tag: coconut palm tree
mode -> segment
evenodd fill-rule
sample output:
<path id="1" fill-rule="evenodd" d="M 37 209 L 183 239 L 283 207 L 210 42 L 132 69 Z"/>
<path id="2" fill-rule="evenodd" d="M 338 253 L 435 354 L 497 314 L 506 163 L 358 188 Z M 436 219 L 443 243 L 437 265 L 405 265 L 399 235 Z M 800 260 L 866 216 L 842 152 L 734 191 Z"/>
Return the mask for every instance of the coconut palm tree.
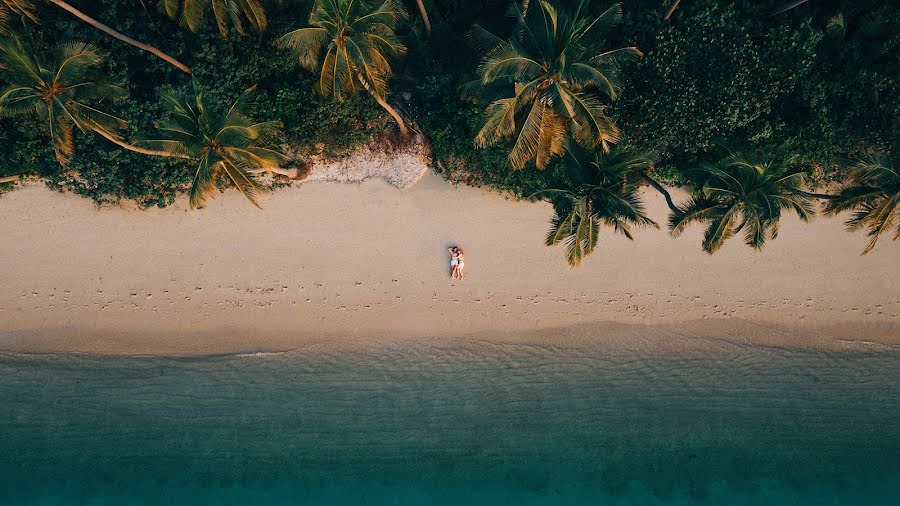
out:
<path id="1" fill-rule="evenodd" d="M 259 190 L 253 179 L 255 173 L 264 171 L 286 174 L 280 167 L 286 157 L 275 146 L 275 139 L 281 129 L 281 121 L 256 122 L 244 113 L 252 88 L 241 94 L 227 111 L 214 111 L 206 107 L 201 90 L 195 85 L 193 96 L 187 97 L 172 93 L 163 94 L 163 100 L 169 114 L 155 125 L 161 138 L 137 142 L 142 145 L 168 156 L 187 158 L 196 164 L 189 194 L 191 208 L 203 208 L 207 197 L 215 192 L 217 179 L 221 177 L 230 181 L 246 198 L 259 208 L 257 198 Z"/>
<path id="2" fill-rule="evenodd" d="M 849 174 L 850 184 L 827 202 L 824 210 L 826 214 L 833 215 L 846 211 L 855 211 L 853 217 L 846 223 L 849 230 L 865 229 L 868 233 L 869 241 L 861 254 L 865 255 L 872 250 L 883 233 L 895 228 L 894 240 L 900 239 L 900 172 L 888 158 L 879 157 L 860 163 Z"/>
<path id="3" fill-rule="evenodd" d="M 126 143 L 118 133 L 128 125 L 125 120 L 100 109 L 99 103 L 121 97 L 127 94 L 122 86 L 97 77 L 106 55 L 88 43 L 74 42 L 58 45 L 53 63 L 48 65 L 24 47 L 17 37 L 0 40 L 0 68 L 7 86 L 0 91 L 0 116 L 7 117 L 25 114 L 33 114 L 46 120 L 45 126 L 48 130 L 56 159 L 63 165 L 67 165 L 74 155 L 74 130 L 94 132 L 123 148 L 146 154 L 159 154 Z"/>
<path id="4" fill-rule="evenodd" d="M 37 18 L 34 5 L 31 0 L 0 0 L 0 35 L 5 36 L 9 34 L 8 30 L 10 21 L 13 16 L 17 16 L 23 19 L 29 20 L 33 22 L 37 22 Z"/>
<path id="5" fill-rule="evenodd" d="M 387 83 L 392 74 L 392 69 L 388 59 L 404 55 L 406 48 L 397 37 L 394 31 L 400 19 L 406 16 L 402 8 L 390 0 L 386 0 L 374 7 L 364 2 L 356 0 L 319 0 L 315 4 L 309 18 L 310 27 L 294 30 L 279 38 L 275 43 L 280 47 L 289 48 L 295 52 L 302 67 L 319 73 L 318 91 L 325 96 L 331 96 L 339 102 L 364 90 L 371 94 L 379 104 L 393 117 L 404 137 L 409 133 L 402 116 L 387 102 Z"/>
<path id="6" fill-rule="evenodd" d="M 575 179 L 584 181 L 571 188 L 542 190 L 530 196 L 534 200 L 548 200 L 554 204 L 556 212 L 545 243 L 550 247 L 563 241 L 566 245 L 566 256 L 569 267 L 576 267 L 588 255 L 593 252 L 597 244 L 600 225 L 611 227 L 613 231 L 633 240 L 632 227 L 659 227 L 646 214 L 638 193 L 643 179 L 641 175 L 650 163 L 644 157 L 624 155 L 597 155 L 590 161 L 585 163 L 572 156 L 567 159 L 576 171 L 586 175 Z"/>
<path id="7" fill-rule="evenodd" d="M 810 221 L 815 214 L 809 195 L 801 189 L 804 181 L 804 170 L 794 167 L 792 158 L 774 157 L 762 162 L 752 162 L 738 156 L 731 156 L 716 163 L 704 166 L 695 173 L 705 181 L 698 194 L 669 218 L 673 236 L 679 236 L 690 223 L 697 222 L 709 223 L 701 246 L 707 253 L 712 254 L 719 250 L 726 240 L 743 231 L 745 243 L 760 251 L 768 239 L 776 239 L 783 210 L 792 210 L 804 221 Z"/>
<path id="8" fill-rule="evenodd" d="M 263 31 L 267 26 L 267 19 L 262 0 L 159 0 L 160 6 L 170 18 L 175 19 L 180 17 L 180 23 L 194 33 L 201 27 L 208 6 L 212 11 L 219 31 L 222 36 L 227 36 L 229 32 L 228 25 L 229 21 L 235 30 L 242 36 L 246 33 L 243 25 L 242 18 L 246 20 L 252 28 L 258 31 Z"/>
<path id="9" fill-rule="evenodd" d="M 478 27 L 471 33 L 478 47 L 491 47 L 478 68 L 481 91 L 489 93 L 500 85 L 514 94 L 494 101 L 487 107 L 485 124 L 475 137 L 476 147 L 492 146 L 505 138 L 514 140 L 508 159 L 512 167 L 520 169 L 533 159 L 538 168 L 545 168 L 551 159 L 566 152 L 570 138 L 583 147 L 593 150 L 599 145 L 605 152 L 619 137 L 619 132 L 612 120 L 606 116 L 601 94 L 614 100 L 619 90 L 618 70 L 624 61 L 638 57 L 642 54 L 636 47 L 602 50 L 604 34 L 622 20 L 622 4 L 614 4 L 597 17 L 590 17 L 588 11 L 589 0 L 577 0 L 571 10 L 559 11 L 546 0 L 541 0 L 522 14 L 519 5 L 514 2 L 511 7 L 525 21 L 518 36 L 503 40 Z"/>

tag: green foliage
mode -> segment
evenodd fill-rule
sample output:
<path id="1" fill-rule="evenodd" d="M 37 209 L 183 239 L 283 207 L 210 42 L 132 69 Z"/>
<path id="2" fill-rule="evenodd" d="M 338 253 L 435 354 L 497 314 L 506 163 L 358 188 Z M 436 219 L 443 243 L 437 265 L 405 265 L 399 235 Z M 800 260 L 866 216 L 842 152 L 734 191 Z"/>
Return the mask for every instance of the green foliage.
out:
<path id="1" fill-rule="evenodd" d="M 793 120 L 798 132 L 798 149 L 810 159 L 821 164 L 838 163 L 845 167 L 860 159 L 900 150 L 896 142 L 896 132 L 900 107 L 900 36 L 900 9 L 894 4 L 863 1 L 843 6 L 841 11 L 824 11 L 817 19 L 819 25 L 825 25 L 826 37 L 818 47 L 814 71 L 810 77 L 801 82 L 798 92 L 796 116 Z M 844 19 L 840 30 L 835 30 L 833 22 L 836 15 Z"/>
<path id="2" fill-rule="evenodd" d="M 636 0 L 625 3 L 623 23 L 606 36 L 609 47 L 641 47 L 645 57 L 612 70 L 622 78 L 619 98 L 603 113 L 619 127 L 623 148 L 653 154 L 655 175 L 670 181 L 704 183 L 692 178 L 691 168 L 718 162 L 721 146 L 751 154 L 774 152 L 774 148 L 800 155 L 797 167 L 839 178 L 854 174 L 846 169 L 860 159 L 897 152 L 900 58 L 900 9 L 894 1 L 813 2 L 773 17 L 770 2 L 727 0 L 682 3 L 667 23 L 660 19 L 669 1 Z M 205 91 L 204 100 L 210 109 L 226 108 L 243 89 L 258 83 L 258 100 L 247 106 L 247 115 L 262 121 L 283 121 L 283 140 L 302 158 L 310 154 L 340 155 L 373 138 L 387 123 L 387 117 L 366 94 L 337 103 L 317 94 L 321 73 L 313 74 L 297 66 L 297 53 L 275 49 L 276 38 L 308 23 L 314 0 L 265 1 L 267 28 L 257 33 L 243 11 L 234 11 L 249 34 L 240 36 L 230 15 L 224 19 L 228 35 L 223 37 L 210 0 L 190 3 L 207 9 L 190 30 L 180 28 L 153 2 L 94 1 L 74 3 L 85 13 L 188 64 Z M 537 188 L 577 189 L 581 183 L 557 157 L 543 169 L 510 170 L 509 155 L 515 140 L 499 139 L 494 147 L 474 150 L 474 141 L 483 124 L 484 103 L 473 103 L 461 93 L 464 83 L 484 78 L 475 74 L 481 57 L 467 35 L 475 24 L 517 42 L 518 18 L 509 16 L 510 0 L 444 0 L 426 3 L 433 28 L 431 37 L 424 37 L 418 16 L 391 26 L 397 41 L 409 49 L 406 58 L 391 61 L 391 102 L 416 122 L 431 142 L 439 171 L 450 180 L 499 189 L 521 198 Z M 52 184 L 106 203 L 135 198 L 141 205 L 165 205 L 188 187 L 194 173 L 185 162 L 129 153 L 93 134 L 77 136 L 77 152 L 66 169 L 60 167 L 47 140 L 46 120 L 30 115 L 0 120 L 0 148 L 5 156 L 0 175 L 27 173 L 49 178 Z M 110 55 L 96 70 L 96 75 L 125 86 L 128 98 L 101 101 L 104 109 L 128 121 L 127 129 L 117 131 L 122 139 L 135 140 L 152 136 L 154 120 L 163 116 L 162 94 L 190 92 L 191 78 L 160 59 L 114 39 L 47 2 L 33 2 L 36 10 L 25 13 L 9 8 L 23 3 L 0 0 L 0 18 L 37 54 L 49 55 L 60 42 L 83 41 Z M 597 19 L 612 3 L 593 2 L 585 19 Z M 560 13 L 583 3 L 578 0 L 550 0 Z M 543 12 L 539 0 L 530 1 L 532 17 Z M 512 97 L 516 89 L 509 83 L 503 94 L 489 98 Z M 416 9 L 414 0 L 401 2 L 409 9 Z"/>
<path id="3" fill-rule="evenodd" d="M 509 192 L 519 197 L 526 196 L 531 189 L 540 188 L 562 184 L 566 179 L 565 171 L 556 163 L 552 163 L 546 170 L 539 170 L 532 165 L 521 170 L 510 170 L 508 158 L 508 146 L 502 145 L 494 148 L 474 149 L 472 140 L 480 128 L 482 120 L 482 109 L 474 103 L 460 101 L 456 93 L 447 94 L 446 89 L 456 90 L 458 83 L 452 76 L 439 72 L 426 74 L 416 86 L 415 95 L 419 104 L 427 104 L 416 111 L 416 117 L 431 141 L 434 157 L 438 163 L 436 169 L 450 180 L 475 186 L 485 186 Z"/>
<path id="4" fill-rule="evenodd" d="M 240 36 L 245 34 L 244 22 L 247 22 L 255 31 L 264 31 L 267 25 L 267 17 L 262 0 L 212 0 L 206 3 L 202 0 L 159 0 L 160 7 L 171 19 L 180 19 L 180 24 L 195 32 L 201 27 L 208 8 L 212 13 L 221 36 L 227 36 L 229 32 L 229 23 Z"/>
<path id="5" fill-rule="evenodd" d="M 884 157 L 879 157 L 862 162 L 853 168 L 849 175 L 850 184 L 839 192 L 835 199 L 828 202 L 824 212 L 833 215 L 847 211 L 854 211 L 854 215 L 846 224 L 849 230 L 865 229 L 870 240 L 861 254 L 865 255 L 873 249 L 881 235 L 894 233 L 894 240 L 900 239 L 900 173 L 892 161 Z"/>
<path id="6" fill-rule="evenodd" d="M 507 39 L 502 39 L 477 25 L 471 32 L 474 45 L 488 49 L 477 71 L 481 95 L 501 95 L 487 106 L 484 124 L 474 138 L 477 147 L 493 146 L 506 138 L 514 141 L 509 153 L 510 166 L 519 170 L 532 160 L 538 168 L 545 168 L 552 158 L 562 155 L 572 141 L 589 150 L 599 146 L 605 151 L 620 138 L 619 130 L 608 116 L 600 96 L 615 98 L 620 88 L 618 70 L 621 63 L 642 55 L 634 46 L 608 50 L 603 48 L 607 32 L 622 20 L 622 4 L 614 4 L 597 16 L 589 16 L 589 0 L 578 0 L 573 7 L 558 9 L 549 2 L 541 1 L 522 12 L 517 3 L 511 3 L 512 12 L 520 21 L 521 26 Z"/>
<path id="7" fill-rule="evenodd" d="M 51 183 L 51 187 L 64 188 L 94 200 L 99 203 L 115 204 L 124 199 L 133 200 L 142 207 L 164 207 L 173 203 L 176 196 L 183 191 L 191 181 L 193 174 L 189 165 L 178 159 L 151 157 L 119 149 L 115 146 L 95 137 L 83 141 L 82 150 L 86 153 L 89 149 L 93 156 L 76 156 L 68 170 L 55 174 Z"/>
<path id="8" fill-rule="evenodd" d="M 364 2 L 352 0 L 323 0 L 316 2 L 309 18 L 309 26 L 290 31 L 276 40 L 277 46 L 293 50 L 301 67 L 317 73 L 319 77 L 317 90 L 323 95 L 332 97 L 339 102 L 365 89 L 380 99 L 387 96 L 387 81 L 394 73 L 389 60 L 404 55 L 407 49 L 396 35 L 395 31 L 400 20 L 406 17 L 405 11 L 390 0 L 371 6 Z"/>
<path id="9" fill-rule="evenodd" d="M 809 197 L 802 189 L 805 170 L 797 167 L 793 159 L 775 156 L 762 161 L 750 161 L 739 156 L 731 156 L 712 164 L 707 164 L 696 170 L 695 178 L 702 182 L 699 192 L 676 213 L 671 216 L 670 225 L 673 235 L 679 236 L 690 223 L 700 222 L 709 224 L 702 243 L 704 251 L 710 254 L 717 252 L 728 239 L 743 231 L 745 243 L 759 251 L 765 246 L 766 241 L 777 238 L 782 210 L 792 210 L 805 222 L 813 218 L 815 212 Z"/>
<path id="10" fill-rule="evenodd" d="M 0 0 L 0 36 L 8 36 L 11 22 L 17 18 L 23 20 L 27 20 L 33 22 L 37 21 L 34 4 L 28 0 Z"/>
<path id="11" fill-rule="evenodd" d="M 323 154 L 329 157 L 337 157 L 368 141 L 377 133 L 383 130 L 382 112 L 370 98 L 363 96 L 354 97 L 341 103 L 323 99 L 314 89 L 314 78 L 308 74 L 297 78 L 298 85 L 286 89 L 262 91 L 253 109 L 262 117 L 279 117 L 284 121 L 286 140 L 302 154 Z"/>
<path id="12" fill-rule="evenodd" d="M 168 157 L 187 159 L 193 166 L 193 175 L 189 194 L 191 207 L 204 207 L 206 199 L 215 192 L 217 180 L 226 180 L 235 187 L 249 200 L 258 207 L 257 197 L 259 189 L 254 181 L 253 170 L 279 168 L 286 158 L 276 144 L 282 125 L 280 121 L 255 121 L 245 113 L 253 88 L 246 90 L 227 108 L 210 108 L 205 102 L 202 90 L 197 85 L 189 96 L 170 93 L 162 96 L 167 115 L 155 125 L 159 135 L 156 139 L 141 141 L 140 144 L 163 153 Z"/>
<path id="13" fill-rule="evenodd" d="M 629 74 L 629 80 L 617 113 L 623 115 L 622 126 L 629 144 L 636 148 L 658 153 L 663 159 L 677 161 L 712 152 L 721 146 L 740 147 L 774 144 L 785 141 L 785 123 L 793 112 L 786 110 L 791 94 L 810 73 L 816 59 L 815 48 L 822 36 L 807 23 L 796 26 L 779 25 L 768 27 L 747 20 L 762 13 L 743 10 L 729 2 L 697 2 L 695 8 L 679 7 L 679 17 L 661 27 L 645 57 Z"/>
<path id="14" fill-rule="evenodd" d="M 575 181 L 582 181 L 572 188 L 541 190 L 531 195 L 531 199 L 543 199 L 554 203 L 555 215 L 545 242 L 548 247 L 561 243 L 566 244 L 566 256 L 569 267 L 577 267 L 586 256 L 593 252 L 599 240 L 600 225 L 605 225 L 630 240 L 634 239 L 632 227 L 659 227 L 646 214 L 638 192 L 641 182 L 640 173 L 647 169 L 649 162 L 646 158 L 624 154 L 608 155 L 598 154 L 588 160 L 582 160 L 572 154 L 563 162 L 568 165 Z"/>
<path id="15" fill-rule="evenodd" d="M 118 131 L 128 126 L 124 120 L 100 109 L 102 101 L 116 100 L 125 94 L 124 87 L 97 76 L 98 70 L 102 65 L 106 55 L 93 45 L 81 42 L 73 42 L 57 45 L 51 58 L 43 58 L 25 47 L 19 39 L 15 36 L 0 40 L 0 66 L 2 78 L 7 85 L 0 90 L 0 117 L 36 116 L 44 121 L 44 127 L 48 134 L 57 160 L 62 165 L 68 165 L 75 153 L 74 133 L 76 128 L 83 133 L 95 132 L 110 138 L 119 139 Z"/>
<path id="16" fill-rule="evenodd" d="M 339 105 L 323 99 L 314 93 L 315 79 L 298 69 L 290 54 L 272 48 L 276 35 L 299 23 L 304 23 L 311 3 L 294 2 L 284 7 L 268 5 L 270 15 L 269 28 L 259 36 L 221 38 L 212 18 L 208 16 L 195 33 L 179 29 L 149 1 L 147 9 L 119 0 L 100 0 L 77 5 L 87 13 L 112 27 L 178 57 L 190 65 L 197 80 L 204 85 L 205 100 L 211 108 L 227 107 L 240 92 L 257 82 L 259 99 L 246 111 L 254 118 L 284 120 L 286 141 L 296 146 L 299 153 L 320 152 L 334 157 L 368 140 L 383 124 L 377 105 L 368 100 L 351 100 Z M 0 166 L 0 176 L 24 173 L 47 177 L 51 186 L 70 190 L 100 202 L 117 202 L 123 199 L 133 199 L 143 206 L 169 205 L 177 194 L 187 190 L 193 173 L 185 162 L 126 152 L 93 135 L 82 135 L 78 140 L 78 150 L 67 169 L 62 169 L 54 161 L 43 124 L 37 117 L 25 116 L 12 120 L 0 119 L 0 147 L 7 159 Z M 48 3 L 37 3 L 40 25 L 11 23 L 11 27 L 39 53 L 50 53 L 58 41 L 78 40 L 88 42 L 110 54 L 96 74 L 125 84 L 130 96 L 113 104 L 103 103 L 130 124 L 121 136 L 132 140 L 153 135 L 153 121 L 163 115 L 161 95 L 168 92 L 187 93 L 192 85 L 189 78 L 163 61 L 109 37 Z"/>
<path id="17" fill-rule="evenodd" d="M 778 146 L 800 155 L 807 166 L 829 168 L 842 166 L 869 153 L 891 150 L 889 139 L 898 108 L 897 63 L 897 38 L 886 38 L 887 31 L 898 28 L 900 9 L 863 1 L 850 8 L 859 16 L 876 19 L 882 35 L 836 41 L 833 34 L 843 32 L 828 28 L 837 8 L 826 4 L 814 11 L 797 9 L 788 14 L 772 16 L 767 3 L 721 0 L 713 2 L 682 3 L 669 23 L 635 13 L 627 19 L 629 37 L 637 38 L 647 55 L 627 73 L 622 97 L 612 111 L 623 131 L 623 143 L 632 148 L 657 153 L 658 165 L 681 170 L 697 163 L 714 161 L 721 147 L 749 152 L 766 152 Z"/>

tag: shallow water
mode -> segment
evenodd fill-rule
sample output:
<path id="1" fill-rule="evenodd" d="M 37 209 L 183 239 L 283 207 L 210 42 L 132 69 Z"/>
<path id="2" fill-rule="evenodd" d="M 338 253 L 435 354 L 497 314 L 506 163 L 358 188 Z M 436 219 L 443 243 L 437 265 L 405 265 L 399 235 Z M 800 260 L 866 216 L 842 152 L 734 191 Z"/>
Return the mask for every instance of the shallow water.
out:
<path id="1" fill-rule="evenodd" d="M 288 353 L 189 358 L 136 358 L 65 355 L 0 355 L 0 504 L 268 504 L 579 503 L 640 504 L 888 504 L 900 496 L 900 349 L 809 351 L 727 344 L 711 352 L 677 352 L 647 356 L 634 352 L 602 352 L 600 347 L 561 347 L 461 341 L 451 346 L 432 343 L 384 345 L 332 353 L 313 347 Z"/>

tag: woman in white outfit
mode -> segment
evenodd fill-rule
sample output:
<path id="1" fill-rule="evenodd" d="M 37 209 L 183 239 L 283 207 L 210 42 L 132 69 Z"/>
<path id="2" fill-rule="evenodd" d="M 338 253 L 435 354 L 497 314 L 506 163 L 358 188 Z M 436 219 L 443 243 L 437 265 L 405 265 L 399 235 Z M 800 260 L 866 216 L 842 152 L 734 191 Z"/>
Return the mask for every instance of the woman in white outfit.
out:
<path id="1" fill-rule="evenodd" d="M 457 247 L 452 247 L 447 249 L 449 250 L 451 256 L 450 265 L 451 270 L 450 274 L 451 278 L 456 278 L 463 279 L 463 275 L 462 268 L 464 267 L 463 254 L 462 250 Z"/>

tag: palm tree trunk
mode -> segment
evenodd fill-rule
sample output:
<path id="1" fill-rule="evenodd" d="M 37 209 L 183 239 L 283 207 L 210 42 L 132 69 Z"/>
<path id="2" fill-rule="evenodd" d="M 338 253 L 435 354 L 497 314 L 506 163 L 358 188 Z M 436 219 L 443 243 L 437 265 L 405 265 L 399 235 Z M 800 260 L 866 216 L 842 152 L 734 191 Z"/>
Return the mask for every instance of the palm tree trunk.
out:
<path id="1" fill-rule="evenodd" d="M 79 19 L 104 32 L 121 41 L 153 54 L 171 64 L 180 70 L 188 74 L 192 73 L 190 68 L 155 47 L 145 44 L 129 37 L 88 16 L 74 7 L 62 0 L 48 0 L 53 4 L 65 10 Z"/>
<path id="2" fill-rule="evenodd" d="M 163 151 L 152 150 L 138 147 L 127 143 L 110 134 L 109 133 L 99 129 L 94 129 L 93 131 L 113 143 L 127 150 L 142 154 L 154 156 L 177 158 L 186 159 L 190 159 L 190 156 L 183 154 L 179 154 Z"/>
<path id="3" fill-rule="evenodd" d="M 670 194 L 663 186 L 654 179 L 645 173 L 641 172 L 641 175 L 644 180 L 660 193 L 662 194 L 665 199 L 668 206 L 672 212 L 677 214 L 681 212 L 678 208 L 674 203 Z"/>
<path id="4" fill-rule="evenodd" d="M 409 135 L 409 131 L 399 113 L 385 100 L 372 90 L 361 74 L 357 73 L 358 80 L 362 83 L 363 87 L 374 97 L 377 103 L 389 113 L 398 125 L 402 136 L 406 137 Z"/>
<path id="5" fill-rule="evenodd" d="M 801 5 L 805 3 L 806 3 L 807 0 L 798 0 L 791 3 L 784 6 L 784 7 L 777 11 L 772 14 L 774 15 L 781 14 Z"/>
<path id="6" fill-rule="evenodd" d="M 19 175 L 12 175 L 14 176 L 10 176 L 0 177 L 0 184 L 12 182 L 15 182 L 19 180 L 21 176 Z"/>
<path id="7" fill-rule="evenodd" d="M 663 20 L 669 20 L 669 19 L 672 15 L 679 4 L 681 0 L 674 0 L 674 1 L 670 6 L 666 12 L 663 18 Z"/>
<path id="8" fill-rule="evenodd" d="M 422 0 L 416 0 L 420 13 L 422 17 L 425 29 L 426 36 L 430 38 L 431 34 L 431 26 L 429 18 L 426 10 Z"/>

